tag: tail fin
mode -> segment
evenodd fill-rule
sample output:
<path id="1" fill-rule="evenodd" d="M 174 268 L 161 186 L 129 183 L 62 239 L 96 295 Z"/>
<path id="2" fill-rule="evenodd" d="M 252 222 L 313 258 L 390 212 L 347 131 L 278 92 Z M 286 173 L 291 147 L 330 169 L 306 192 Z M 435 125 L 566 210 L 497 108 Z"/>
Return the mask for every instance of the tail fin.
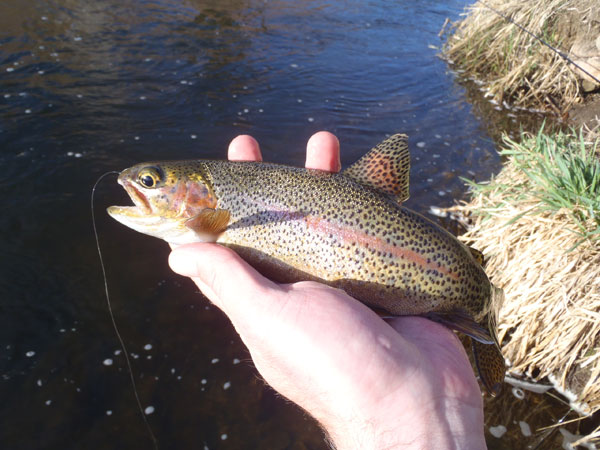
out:
<path id="1" fill-rule="evenodd" d="M 486 390 L 493 396 L 497 396 L 501 391 L 506 369 L 504 359 L 497 344 L 483 344 L 473 339 L 471 339 L 474 358 L 477 369 L 482 383 Z"/>
<path id="2" fill-rule="evenodd" d="M 471 338 L 474 359 L 481 381 L 485 388 L 492 396 L 496 396 L 500 393 L 504 379 L 506 370 L 505 361 L 502 355 L 496 332 L 497 328 L 497 316 L 504 300 L 504 293 L 502 289 L 498 288 L 492 284 L 491 287 L 492 291 L 491 294 L 490 309 L 483 321 L 482 325 L 487 328 L 493 340 L 493 344 L 486 344 Z"/>

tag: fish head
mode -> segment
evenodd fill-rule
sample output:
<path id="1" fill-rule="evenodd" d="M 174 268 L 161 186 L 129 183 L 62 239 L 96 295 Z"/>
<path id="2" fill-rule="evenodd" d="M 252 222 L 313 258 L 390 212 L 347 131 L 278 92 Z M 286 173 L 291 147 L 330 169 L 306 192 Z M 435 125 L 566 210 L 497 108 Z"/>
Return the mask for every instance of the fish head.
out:
<path id="1" fill-rule="evenodd" d="M 213 233 L 204 235 L 188 226 L 190 220 L 196 217 L 206 210 L 214 211 L 217 201 L 207 176 L 201 170 L 201 162 L 173 161 L 175 162 L 158 162 L 142 163 L 129 168 L 119 174 L 118 183 L 123 186 L 133 202 L 134 206 L 112 206 L 107 209 L 109 215 L 123 224 L 139 232 L 163 239 L 170 243 L 177 244 L 215 240 Z"/>

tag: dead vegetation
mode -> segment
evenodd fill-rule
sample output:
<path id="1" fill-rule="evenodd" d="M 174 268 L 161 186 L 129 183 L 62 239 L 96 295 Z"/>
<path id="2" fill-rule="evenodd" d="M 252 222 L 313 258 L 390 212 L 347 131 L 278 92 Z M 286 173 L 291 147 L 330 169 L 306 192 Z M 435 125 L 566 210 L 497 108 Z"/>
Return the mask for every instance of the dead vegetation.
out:
<path id="1" fill-rule="evenodd" d="M 509 159 L 499 174 L 488 183 L 473 185 L 471 201 L 450 209 L 472 219 L 472 226 L 460 239 L 484 253 L 488 259 L 486 270 L 494 284 L 504 289 L 506 298 L 501 308 L 498 327 L 504 356 L 511 362 L 511 373 L 521 374 L 533 380 L 551 379 L 556 388 L 570 396 L 572 406 L 584 417 L 600 410 L 600 162 L 595 154 L 600 141 L 585 142 L 581 134 L 570 133 L 547 136 L 541 131 L 537 136 L 522 134 L 520 144 L 506 138 L 501 153 Z M 600 428 L 581 441 L 600 440 Z"/>
<path id="2" fill-rule="evenodd" d="M 549 0 L 542 2 L 526 2 L 515 0 L 487 0 L 477 2 L 469 8 L 467 16 L 454 27 L 444 49 L 445 56 L 469 75 L 485 82 L 489 89 L 488 93 L 498 102 L 505 101 L 515 106 L 548 110 L 562 116 L 576 103 L 582 99 L 583 91 L 598 89 L 599 85 L 593 80 L 530 34 L 535 34 L 593 74 L 600 78 L 600 3 L 596 0 Z M 508 20 L 509 19 L 525 28 L 529 33 Z"/>
<path id="3" fill-rule="evenodd" d="M 581 417 L 600 414 L 600 162 L 598 157 L 600 122 L 593 95 L 581 106 L 587 94 L 600 88 L 600 34 L 600 3 L 596 0 L 547 0 L 543 2 L 522 2 L 514 0 L 479 0 L 469 8 L 464 20 L 454 25 L 444 47 L 444 56 L 467 77 L 484 83 L 487 96 L 506 106 L 535 110 L 550 111 L 564 119 L 570 114 L 583 131 L 549 136 L 541 132 L 535 136 L 523 132 L 517 142 L 505 138 L 501 152 L 507 159 L 501 172 L 487 184 L 472 185 L 471 200 L 451 209 L 473 222 L 461 239 L 484 253 L 488 259 L 486 270 L 494 284 L 504 289 L 506 298 L 500 312 L 499 332 L 504 354 L 511 364 L 510 372 L 533 381 L 549 380 L 564 394 Z M 581 438 L 576 444 L 600 442 L 600 426 Z M 566 60 L 564 55 L 592 74 L 591 78 Z M 557 50 L 553 51 L 533 34 Z"/>

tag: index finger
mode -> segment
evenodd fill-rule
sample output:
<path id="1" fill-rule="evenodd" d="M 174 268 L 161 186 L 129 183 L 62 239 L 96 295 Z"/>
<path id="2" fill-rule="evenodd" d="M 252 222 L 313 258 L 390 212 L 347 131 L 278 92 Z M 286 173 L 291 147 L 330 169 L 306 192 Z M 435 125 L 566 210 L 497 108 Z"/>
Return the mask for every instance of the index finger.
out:
<path id="1" fill-rule="evenodd" d="M 325 131 L 321 131 L 311 136 L 307 144 L 307 150 L 305 167 L 309 169 L 317 169 L 332 172 L 339 172 L 341 168 L 340 155 L 340 146 L 339 141 L 336 136 L 329 132 Z"/>
<path id="2" fill-rule="evenodd" d="M 258 142 L 250 135 L 239 135 L 230 142 L 228 149 L 228 159 L 232 161 L 262 161 L 262 156 Z"/>

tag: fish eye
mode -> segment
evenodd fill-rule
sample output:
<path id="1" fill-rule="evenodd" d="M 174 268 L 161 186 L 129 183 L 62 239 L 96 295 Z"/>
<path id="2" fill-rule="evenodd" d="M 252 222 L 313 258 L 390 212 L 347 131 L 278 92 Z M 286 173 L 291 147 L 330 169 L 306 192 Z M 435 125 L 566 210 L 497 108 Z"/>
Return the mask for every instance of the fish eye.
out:
<path id="1" fill-rule="evenodd" d="M 151 167 L 147 168 L 143 168 L 138 175 L 138 182 L 143 186 L 147 188 L 152 188 L 156 187 L 161 180 L 161 174 L 158 169 Z"/>

